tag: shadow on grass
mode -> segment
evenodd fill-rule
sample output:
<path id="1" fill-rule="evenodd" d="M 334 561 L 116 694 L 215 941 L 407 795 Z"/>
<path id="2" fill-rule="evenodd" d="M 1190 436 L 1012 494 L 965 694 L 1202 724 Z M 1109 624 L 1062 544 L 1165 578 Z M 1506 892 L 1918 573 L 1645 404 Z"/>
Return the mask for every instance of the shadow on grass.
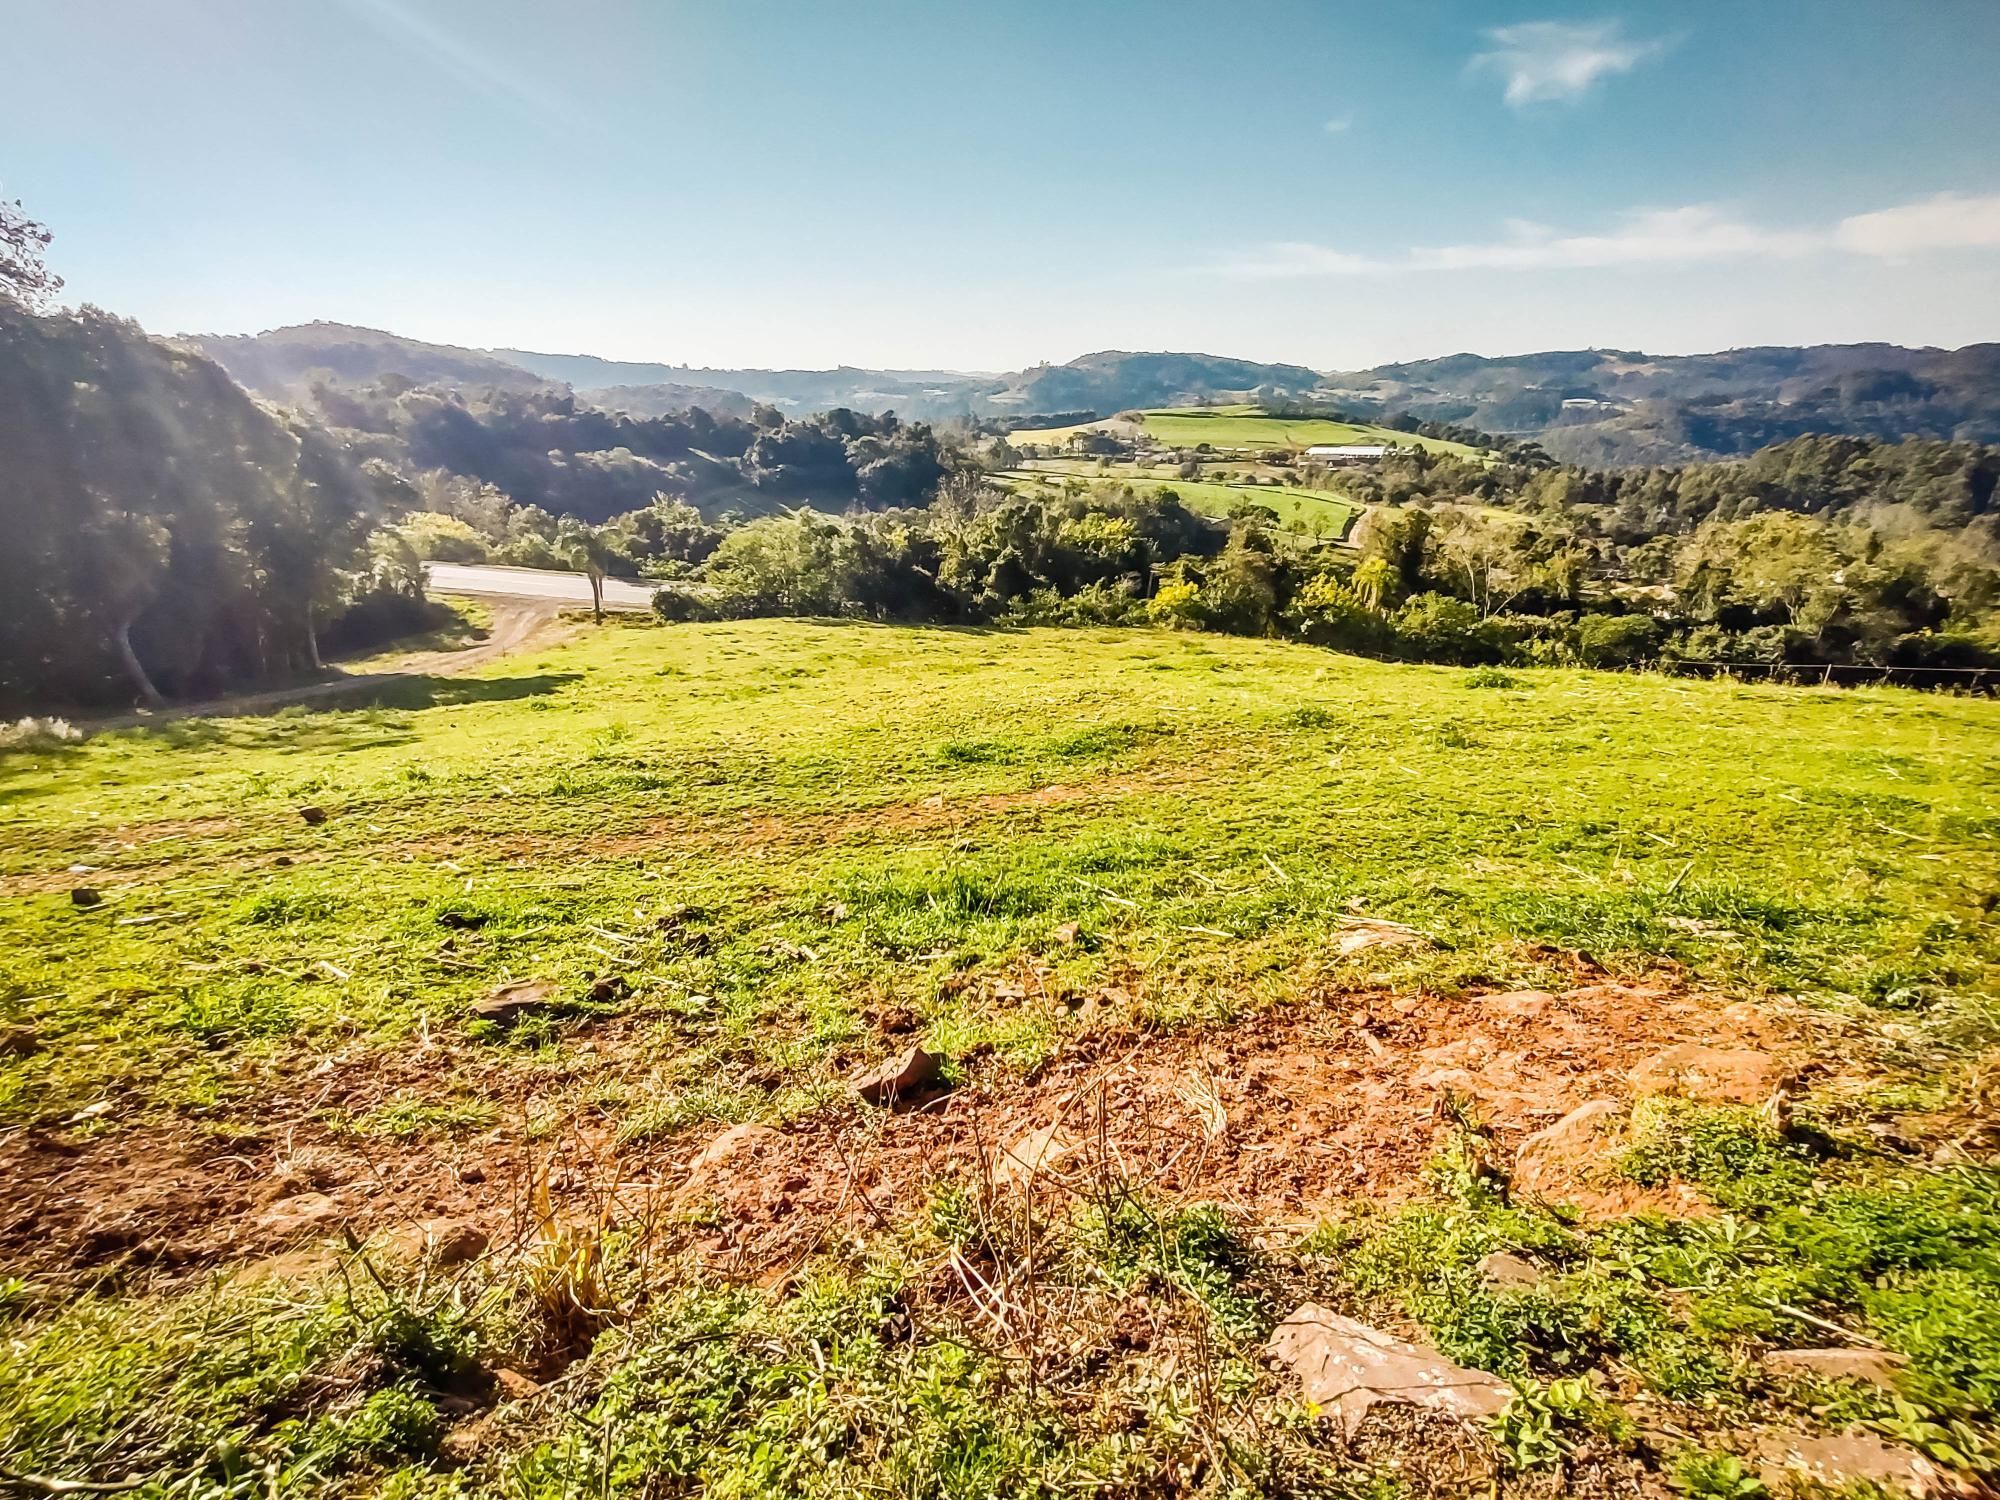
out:
<path id="1" fill-rule="evenodd" d="M 134 736 L 178 748 L 231 746 L 302 751 L 352 750 L 407 743 L 417 739 L 417 729 L 402 715 L 431 708 L 521 700 L 553 694 L 581 677 L 576 673 L 548 673 L 489 679 L 425 675 L 355 679 L 352 683 L 328 685 L 309 700 L 246 706 L 228 717 L 191 717 L 127 731 Z"/>
<path id="2" fill-rule="evenodd" d="M 329 698 L 330 705 L 343 709 L 363 707 L 413 710 L 480 703 L 513 701 L 552 694 L 583 678 L 581 672 L 561 672 L 501 678 L 483 678 L 425 675 L 401 676 L 375 683 L 357 682 L 352 688 L 336 690 Z"/>

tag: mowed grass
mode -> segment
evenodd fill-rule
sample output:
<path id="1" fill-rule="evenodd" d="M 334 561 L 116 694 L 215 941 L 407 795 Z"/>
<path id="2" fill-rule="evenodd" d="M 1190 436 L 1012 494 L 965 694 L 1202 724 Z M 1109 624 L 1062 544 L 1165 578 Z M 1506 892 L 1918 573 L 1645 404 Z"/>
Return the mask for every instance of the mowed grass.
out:
<path id="1" fill-rule="evenodd" d="M 1418 436 L 1373 424 L 1317 419 L 1297 420 L 1271 416 L 1255 405 L 1238 404 L 1201 408 L 1152 409 L 1139 413 L 1146 432 L 1162 443 L 1177 447 L 1195 447 L 1205 442 L 1218 449 L 1302 449 L 1312 445 L 1390 443 L 1470 457 L 1481 451 L 1460 443 Z M 1064 444 L 1075 434 L 1107 424 L 1096 422 L 1044 429 L 1020 429 L 1008 435 L 1013 443 Z"/>
<path id="2" fill-rule="evenodd" d="M 1005 483 L 1032 485 L 1049 491 L 1059 488 L 1064 478 L 1073 477 L 1087 482 L 1106 483 L 1129 482 L 1146 494 L 1158 487 L 1170 488 L 1191 511 L 1221 519 L 1228 518 L 1238 506 L 1246 502 L 1266 506 L 1277 514 L 1279 525 L 1289 527 L 1296 520 L 1308 531 L 1335 539 L 1342 539 L 1365 507 L 1341 497 L 1297 488 L 1182 480 L 1169 471 L 1158 474 L 1119 469 L 1103 474 L 1082 470 L 1071 472 L 1039 468 L 1010 471 L 996 477 Z"/>
<path id="3" fill-rule="evenodd" d="M 1227 1017 L 1340 984 L 1514 985 L 1561 978 L 1564 949 L 1632 974 L 1666 963 L 1723 992 L 1905 1007 L 1992 993 L 2000 704 L 1891 690 L 1809 691 L 1562 670 L 1491 676 L 1350 658 L 1280 643 L 1146 631 L 1005 631 L 777 621 L 670 627 L 617 622 L 462 679 L 419 679 L 357 706 L 163 725 L 0 761 L 0 1002 L 34 1042 L 0 1057 L 0 1121 L 130 1126 L 164 1110 L 254 1114 L 260 1089 L 331 1045 L 390 1048 L 461 1017 L 496 981 L 534 975 L 571 984 L 637 953 L 632 1011 L 649 1019 L 660 1055 L 695 1078 L 715 1055 L 756 1055 L 809 1091 L 875 1006 L 904 1005 L 947 1051 L 988 1044 L 1028 1065 L 1082 1023 L 981 1000 L 953 976 L 1002 972 L 1053 951 L 1067 984 L 1121 981 L 1162 1021 Z M 1357 911 L 1416 925 L 1438 946 L 1335 955 L 1340 925 Z M 1070 921 L 1093 941 L 1057 949 L 1050 933 Z M 87 883 L 105 899 L 83 910 L 69 888 Z"/>

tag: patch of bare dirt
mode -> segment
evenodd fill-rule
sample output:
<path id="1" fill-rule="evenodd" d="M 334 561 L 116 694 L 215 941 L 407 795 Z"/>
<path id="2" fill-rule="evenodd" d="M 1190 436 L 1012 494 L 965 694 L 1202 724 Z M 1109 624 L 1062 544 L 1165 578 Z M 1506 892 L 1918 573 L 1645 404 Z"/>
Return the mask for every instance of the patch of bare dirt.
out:
<path id="1" fill-rule="evenodd" d="M 514 863 L 641 858 L 670 849 L 744 856 L 775 849 L 968 831 L 985 819 L 1027 815 L 1080 802 L 1126 798 L 1192 786 L 1179 771 L 950 799 L 941 796 L 817 814 L 726 812 L 655 818 L 632 831 L 573 837 L 520 831 L 512 805 L 503 801 L 461 806 L 462 823 L 423 837 L 376 844 L 360 852 L 384 859 L 462 859 L 468 856 Z M 210 850 L 176 848 L 150 857 L 146 845 L 241 837 L 237 820 L 214 818 L 134 825 L 97 834 L 93 849 L 112 864 L 98 881 L 108 891 L 139 888 L 214 867 Z M 21 896 L 64 892 L 79 878 L 66 867 L 0 876 L 0 895 Z M 306 864 L 316 857 L 308 845 L 291 856 Z M 276 817 L 276 823 L 289 827 L 290 813 Z M 269 861 L 237 861 L 238 867 Z"/>
<path id="2" fill-rule="evenodd" d="M 1113 1178 L 1166 1198 L 1218 1202 L 1269 1231 L 1303 1230 L 1352 1199 L 1393 1202 L 1418 1190 L 1422 1169 L 1469 1113 L 1483 1124 L 1494 1162 L 1511 1167 L 1525 1142 L 1596 1100 L 1614 1120 L 1634 1096 L 1633 1070 L 1683 1042 L 1742 1049 L 1784 1047 L 1794 1019 L 1771 1007 L 1730 1007 L 1660 988 L 1597 984 L 1557 994 L 1351 996 L 1274 1010 L 1229 1026 L 1164 1033 L 1105 1030 L 1084 1035 L 1028 1078 L 993 1061 L 971 1060 L 959 1086 L 882 1109 L 851 1100 L 784 1127 L 709 1125 L 621 1146 L 601 1112 L 580 1110 L 557 1135 L 525 1130 L 528 1096 L 548 1086 L 501 1051 L 457 1040 L 402 1054 L 362 1053 L 276 1088 L 259 1101 L 257 1130 L 229 1139 L 193 1121 L 81 1140 L 31 1130 L 0 1138 L 0 1262 L 73 1273 L 112 1262 L 187 1269 L 278 1254 L 313 1240 L 447 1218 L 475 1224 L 501 1244 L 522 1227 L 530 1174 L 546 1170 L 558 1205 L 616 1194 L 620 1212 L 734 1275 L 779 1277 L 835 1236 L 860 1235 L 921 1213 L 941 1178 L 1062 1198 Z M 426 1096 L 446 1085 L 497 1105 L 500 1124 L 462 1139 L 361 1137 L 335 1127 L 398 1092 Z M 1636 1186 L 1594 1199 L 1591 1172 L 1603 1155 L 1583 1151 L 1533 1188 L 1611 1213 L 1649 1204 Z M 626 1076 L 645 1062 L 637 1032 L 613 1020 L 580 1043 L 579 1068 Z M 1686 1209 L 1688 1196 L 1658 1189 L 1653 1205 Z"/>

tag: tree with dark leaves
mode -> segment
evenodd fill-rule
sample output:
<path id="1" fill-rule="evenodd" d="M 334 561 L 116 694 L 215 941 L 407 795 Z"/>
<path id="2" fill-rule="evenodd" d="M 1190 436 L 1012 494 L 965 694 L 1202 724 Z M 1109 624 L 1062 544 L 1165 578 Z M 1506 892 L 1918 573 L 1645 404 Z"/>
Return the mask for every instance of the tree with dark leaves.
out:
<path id="1" fill-rule="evenodd" d="M 63 286 L 63 280 L 47 268 L 45 254 L 53 236 L 47 228 L 27 215 L 20 201 L 0 200 L 0 296 L 8 296 L 33 310 L 45 306 Z"/>

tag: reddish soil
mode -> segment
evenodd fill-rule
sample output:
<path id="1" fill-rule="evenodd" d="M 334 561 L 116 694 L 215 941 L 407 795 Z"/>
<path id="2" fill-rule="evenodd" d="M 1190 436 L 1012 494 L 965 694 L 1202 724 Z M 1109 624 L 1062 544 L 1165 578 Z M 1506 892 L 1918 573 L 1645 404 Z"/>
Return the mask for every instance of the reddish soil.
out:
<path id="1" fill-rule="evenodd" d="M 1798 1021 L 1778 1008 L 1721 1005 L 1664 989 L 1594 985 L 1555 995 L 1342 997 L 1274 1010 L 1226 1027 L 1142 1034 L 1104 1022 L 1030 1077 L 975 1059 L 964 1084 L 899 1110 L 834 1105 L 781 1130 L 711 1125 L 619 1148 L 599 1111 L 577 1112 L 566 1131 L 530 1140 L 522 1127 L 529 1093 L 549 1086 L 502 1050 L 454 1039 L 415 1052 L 329 1061 L 260 1099 L 256 1131 L 222 1138 L 192 1120 L 82 1140 L 40 1130 L 0 1136 L 0 1265 L 74 1276 L 115 1264 L 187 1270 L 266 1256 L 351 1230 L 359 1235 L 440 1218 L 469 1221 L 502 1245 L 523 1231 L 530 1173 L 547 1169 L 558 1205 L 579 1214 L 612 1198 L 616 1215 L 653 1224 L 663 1248 L 689 1248 L 722 1269 L 756 1279 L 782 1274 L 833 1236 L 859 1234 L 918 1215 L 939 1178 L 981 1185 L 1027 1181 L 1039 1197 L 1094 1192 L 1111 1180 L 1163 1197 L 1218 1202 L 1266 1230 L 1304 1229 L 1351 1197 L 1391 1202 L 1416 1190 L 1423 1166 L 1468 1114 L 1484 1127 L 1489 1159 L 1505 1169 L 1523 1139 L 1592 1100 L 1630 1101 L 1632 1069 L 1677 1042 L 1786 1051 Z M 437 1097 L 446 1091 L 495 1101 L 504 1123 L 464 1140 L 362 1138 L 329 1127 L 326 1111 L 360 1114 L 395 1093 Z M 614 1021 L 589 1036 L 583 1083 L 645 1067 L 645 1050 Z M 1634 1188 L 1595 1203 L 1586 1173 L 1562 1194 L 1608 1210 L 1640 1206 Z"/>
<path id="2" fill-rule="evenodd" d="M 1112 799 L 1189 787 L 1184 777 L 1161 774 L 1145 778 L 1101 781 L 950 799 L 939 796 L 822 814 L 730 812 L 651 819 L 634 831 L 571 838 L 517 831 L 514 812 L 506 802 L 466 806 L 467 822 L 425 837 L 372 847 L 367 853 L 376 858 L 478 859 L 539 863 L 586 858 L 619 859 L 646 857 L 670 849 L 738 854 L 783 847 L 812 847 L 891 836 L 962 831 L 986 818 L 1022 816 L 1084 800 Z M 159 883 L 215 868 L 213 851 L 199 846 L 218 840 L 241 840 L 245 825 L 234 818 L 207 818 L 143 823 L 91 830 L 89 840 L 55 868 L 0 876 L 0 896 L 64 893 L 83 878 L 67 868 L 72 857 L 98 865 L 91 882 L 108 893 L 128 886 Z M 305 865 L 321 856 L 290 808 L 267 815 L 269 825 L 299 834 L 291 855 Z M 175 848 L 149 853 L 148 847 L 162 843 Z"/>

